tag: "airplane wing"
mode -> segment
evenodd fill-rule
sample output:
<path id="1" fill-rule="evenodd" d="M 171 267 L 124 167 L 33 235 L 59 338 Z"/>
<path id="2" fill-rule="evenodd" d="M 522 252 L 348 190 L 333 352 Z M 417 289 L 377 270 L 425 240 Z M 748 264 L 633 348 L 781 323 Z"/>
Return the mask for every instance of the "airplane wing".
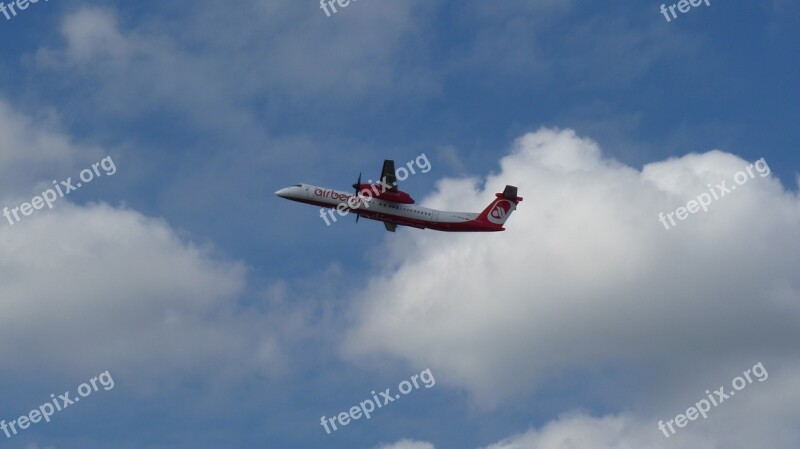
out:
<path id="1" fill-rule="evenodd" d="M 393 223 L 386 222 L 384 221 L 383 223 L 387 231 L 392 232 L 396 232 L 397 224 Z"/>
<path id="2" fill-rule="evenodd" d="M 391 186 L 387 190 L 391 192 L 396 192 L 398 191 L 396 175 L 395 168 L 393 160 L 385 160 L 382 168 L 381 179 L 385 185 Z"/>

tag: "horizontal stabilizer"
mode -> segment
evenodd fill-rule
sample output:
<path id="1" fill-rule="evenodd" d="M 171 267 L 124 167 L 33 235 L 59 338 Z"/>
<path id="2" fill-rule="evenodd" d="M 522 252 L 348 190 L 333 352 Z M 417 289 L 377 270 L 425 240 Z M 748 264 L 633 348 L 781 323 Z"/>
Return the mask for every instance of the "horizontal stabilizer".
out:
<path id="1" fill-rule="evenodd" d="M 516 203 L 522 201 L 522 198 L 517 196 L 518 190 L 516 186 L 506 185 L 506 186 L 502 194 L 503 198 L 513 201 Z"/>

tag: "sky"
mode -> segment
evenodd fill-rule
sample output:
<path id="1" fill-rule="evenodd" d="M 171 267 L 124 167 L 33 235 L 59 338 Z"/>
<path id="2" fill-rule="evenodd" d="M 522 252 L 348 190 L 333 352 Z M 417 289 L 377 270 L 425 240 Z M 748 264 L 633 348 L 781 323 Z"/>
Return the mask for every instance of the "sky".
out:
<path id="1" fill-rule="evenodd" d="M 800 6 L 789 0 L 706 2 L 662 14 L 660 2 L 564 0 L 447 1 L 443 0 L 353 1 L 329 14 L 315 1 L 260 0 L 144 2 L 45 0 L 0 15 L 0 209 L 0 319 L 0 447 L 31 449 L 315 448 L 406 449 L 732 449 L 756 447 L 795 449 L 800 445 L 800 243 L 798 62 Z M 411 175 L 399 185 L 424 207 L 480 212 L 508 183 L 524 198 L 501 233 L 461 234 L 402 228 L 391 234 L 378 222 L 345 217 L 327 227 L 316 208 L 275 197 L 275 190 L 301 182 L 346 190 L 359 177 L 377 179 L 384 158 L 403 165 L 423 155 L 431 171 Z"/>

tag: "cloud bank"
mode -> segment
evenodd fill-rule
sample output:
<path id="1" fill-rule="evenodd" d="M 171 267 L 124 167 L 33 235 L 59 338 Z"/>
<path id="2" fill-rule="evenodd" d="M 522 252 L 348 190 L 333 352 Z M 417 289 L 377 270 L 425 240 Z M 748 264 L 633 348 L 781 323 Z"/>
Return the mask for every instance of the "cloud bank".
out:
<path id="1" fill-rule="evenodd" d="M 543 129 L 520 137 L 500 163 L 500 170 L 483 179 L 443 180 L 425 204 L 437 208 L 479 210 L 507 183 L 517 185 L 524 200 L 507 224 L 507 232 L 495 235 L 445 235 L 421 232 L 404 234 L 403 244 L 390 245 L 397 258 L 369 283 L 354 309 L 355 322 L 342 347 L 347 358 L 388 357 L 432 367 L 448 384 L 470 390 L 480 403 L 491 405 L 511 396 L 530 392 L 547 381 L 574 370 L 614 367 L 630 374 L 611 382 L 619 388 L 618 394 L 636 396 L 636 388 L 625 387 L 635 377 L 640 388 L 657 385 L 663 399 L 682 386 L 686 371 L 664 376 L 676 366 L 692 366 L 691 375 L 701 373 L 709 382 L 727 378 L 730 369 L 750 366 L 762 358 L 795 360 L 800 308 L 797 301 L 800 282 L 796 276 L 800 246 L 800 206 L 796 193 L 786 190 L 774 176 L 758 176 L 712 205 L 708 212 L 695 214 L 668 231 L 658 222 L 658 212 L 674 210 L 708 189 L 707 185 L 731 179 L 750 162 L 718 150 L 647 164 L 641 171 L 603 156 L 597 144 L 568 130 Z"/>

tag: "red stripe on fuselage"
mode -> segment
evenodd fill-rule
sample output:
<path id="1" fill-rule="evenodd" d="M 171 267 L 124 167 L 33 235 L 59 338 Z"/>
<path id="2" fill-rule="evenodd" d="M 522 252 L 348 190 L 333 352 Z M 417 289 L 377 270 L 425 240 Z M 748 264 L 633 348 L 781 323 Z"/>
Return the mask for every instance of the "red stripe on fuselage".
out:
<path id="1" fill-rule="evenodd" d="M 425 220 L 421 220 L 379 212 L 374 212 L 363 208 L 351 209 L 348 206 L 349 212 L 355 213 L 367 219 L 379 221 L 384 221 L 400 225 L 424 229 L 430 229 L 448 232 L 493 232 L 504 231 L 505 229 L 471 220 L 460 222 L 434 222 Z M 331 209 L 336 209 L 338 205 L 308 199 L 290 198 L 286 198 L 294 201 L 309 204 Z M 346 202 L 342 202 L 338 204 L 346 204 Z"/>

